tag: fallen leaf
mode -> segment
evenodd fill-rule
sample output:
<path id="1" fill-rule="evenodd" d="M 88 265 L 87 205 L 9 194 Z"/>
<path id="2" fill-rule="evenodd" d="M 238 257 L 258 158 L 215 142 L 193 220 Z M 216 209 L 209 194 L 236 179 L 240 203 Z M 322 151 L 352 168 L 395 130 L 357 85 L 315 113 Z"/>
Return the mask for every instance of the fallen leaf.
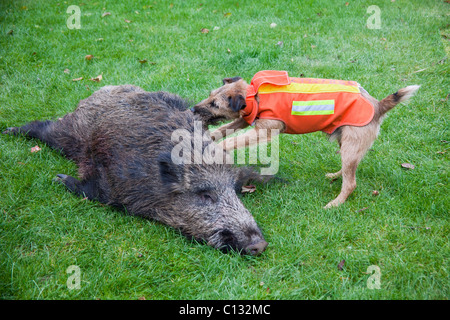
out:
<path id="1" fill-rule="evenodd" d="M 400 165 L 404 168 L 409 169 L 415 169 L 415 166 L 411 164 L 407 163 L 403 163 Z"/>
<path id="2" fill-rule="evenodd" d="M 343 260 L 337 265 L 339 266 L 337 266 L 339 270 L 343 270 L 344 264 L 345 264 L 345 260 Z"/>
<path id="3" fill-rule="evenodd" d="M 102 74 L 98 75 L 97 77 L 89 79 L 92 81 L 99 82 L 102 80 Z"/>
<path id="4" fill-rule="evenodd" d="M 66 68 L 64 71 L 64 73 L 69 74 L 70 72 L 70 70 Z"/>
<path id="5" fill-rule="evenodd" d="M 149 62 L 148 61 L 147 59 L 142 59 L 144 60 L 140 60 L 138 61 L 142 64 Z"/>
<path id="6" fill-rule="evenodd" d="M 137 299 L 143 301 L 146 300 L 145 296 L 141 296 L 143 297 L 140 297 Z"/>
<path id="7" fill-rule="evenodd" d="M 105 39 L 101 38 L 97 38 L 99 39 L 96 39 L 96 41 L 103 41 Z"/>
<path id="8" fill-rule="evenodd" d="M 364 207 L 364 208 L 357 210 L 356 213 L 358 213 L 366 210 L 370 208 L 368 207 Z"/>
<path id="9" fill-rule="evenodd" d="M 276 45 L 282 47 L 284 43 L 283 41 L 278 41 Z"/>
<path id="10" fill-rule="evenodd" d="M 85 60 L 88 60 L 89 61 L 93 59 L 94 57 L 94 56 L 90 54 L 85 56 Z"/>
<path id="11" fill-rule="evenodd" d="M 201 31 L 201 33 L 209 33 L 209 29 L 205 28 L 202 28 Z"/>
<path id="12" fill-rule="evenodd" d="M 425 68 L 412 72 L 412 74 L 422 72 L 428 69 L 426 68 Z"/>
<path id="13" fill-rule="evenodd" d="M 249 186 L 243 186 L 241 190 L 241 193 L 252 193 L 256 191 L 256 186 L 252 185 L 247 185 Z"/>
<path id="14" fill-rule="evenodd" d="M 31 151 L 31 153 L 39 152 L 41 149 L 37 144 L 34 148 L 33 146 L 30 151 Z"/>
<path id="15" fill-rule="evenodd" d="M 379 194 L 380 193 L 376 190 L 373 190 L 372 193 L 373 196 L 378 196 Z"/>
<path id="16" fill-rule="evenodd" d="M 349 4 L 349 2 L 347 2 L 346 1 L 345 6 L 348 6 Z"/>
<path id="17" fill-rule="evenodd" d="M 231 16 L 233 14 L 230 12 L 228 12 L 224 14 L 224 17 L 228 17 L 227 18 Z"/>
<path id="18" fill-rule="evenodd" d="M 313 49 L 317 47 L 316 45 L 311 45 L 312 50 Z"/>
<path id="19" fill-rule="evenodd" d="M 83 77 L 79 77 L 79 78 L 72 79 L 72 81 L 79 81 L 83 79 Z"/>
<path id="20" fill-rule="evenodd" d="M 131 23 L 131 21 L 127 19 L 125 19 L 123 20 L 127 23 Z"/>
<path id="21" fill-rule="evenodd" d="M 227 53 L 231 53 L 231 51 L 228 47 L 227 49 Z"/>
<path id="22" fill-rule="evenodd" d="M 111 15 L 111 13 L 110 12 L 106 12 L 104 13 L 103 13 L 101 17 L 103 17 Z"/>

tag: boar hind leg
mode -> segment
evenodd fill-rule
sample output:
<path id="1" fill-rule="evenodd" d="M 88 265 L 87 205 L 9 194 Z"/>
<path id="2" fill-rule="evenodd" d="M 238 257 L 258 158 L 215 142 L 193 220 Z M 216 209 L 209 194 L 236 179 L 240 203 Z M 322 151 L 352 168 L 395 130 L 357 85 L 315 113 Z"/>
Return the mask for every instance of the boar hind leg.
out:
<path id="1" fill-rule="evenodd" d="M 56 149 L 60 149 L 56 141 L 53 136 L 54 127 L 55 123 L 54 121 L 47 120 L 45 121 L 34 121 L 27 124 L 21 127 L 11 127 L 6 129 L 3 133 L 6 134 L 10 134 L 17 135 L 22 134 L 28 137 L 36 138 L 44 142 L 48 145 Z"/>
<path id="2" fill-rule="evenodd" d="M 65 185 L 68 190 L 80 196 L 85 197 L 91 200 L 99 200 L 98 188 L 97 183 L 95 180 L 80 181 L 70 176 L 63 174 L 57 174 L 57 178 L 55 178 L 55 181 L 59 182 Z"/>

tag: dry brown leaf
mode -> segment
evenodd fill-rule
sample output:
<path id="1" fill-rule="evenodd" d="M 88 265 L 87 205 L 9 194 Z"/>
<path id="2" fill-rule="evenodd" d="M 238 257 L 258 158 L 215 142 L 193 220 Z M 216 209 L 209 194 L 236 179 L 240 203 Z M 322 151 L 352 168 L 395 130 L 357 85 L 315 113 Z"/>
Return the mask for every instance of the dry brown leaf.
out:
<path id="1" fill-rule="evenodd" d="M 247 185 L 249 186 L 243 186 L 241 190 L 241 193 L 252 193 L 256 191 L 256 186 L 252 185 Z"/>
<path id="2" fill-rule="evenodd" d="M 400 165 L 404 168 L 413 170 L 411 169 L 415 169 L 415 166 L 411 164 L 407 163 L 403 163 Z"/>
<path id="3" fill-rule="evenodd" d="M 30 151 L 32 153 L 38 152 L 42 149 L 37 145 L 33 147 L 32 147 Z"/>
<path id="4" fill-rule="evenodd" d="M 94 56 L 90 54 L 85 56 L 85 60 L 89 60 L 88 61 L 93 59 L 94 57 Z"/>
<path id="5" fill-rule="evenodd" d="M 123 20 L 127 23 L 131 23 L 131 21 L 127 19 L 125 19 Z"/>
<path id="6" fill-rule="evenodd" d="M 98 75 L 97 77 L 89 79 L 92 81 L 99 82 L 102 80 L 102 74 Z"/>
<path id="7" fill-rule="evenodd" d="M 338 265 L 338 269 L 340 270 L 344 270 L 343 269 L 345 263 L 345 260 L 342 260 Z"/>
<path id="8" fill-rule="evenodd" d="M 69 74 L 70 72 L 70 70 L 66 68 L 64 71 L 64 73 Z"/>
<path id="9" fill-rule="evenodd" d="M 372 193 L 373 196 L 378 196 L 379 194 L 380 193 L 376 190 L 373 190 Z"/>
<path id="10" fill-rule="evenodd" d="M 228 18 L 229 17 L 233 14 L 230 12 L 228 12 L 224 14 L 224 17 Z"/>
<path id="11" fill-rule="evenodd" d="M 79 81 L 83 79 L 83 77 L 79 77 L 79 78 L 72 79 L 72 81 Z"/>
<path id="12" fill-rule="evenodd" d="M 201 33 L 209 33 L 209 29 L 205 28 L 202 28 L 201 31 Z"/>
<path id="13" fill-rule="evenodd" d="M 102 14 L 102 18 L 103 17 L 111 15 L 111 13 L 110 12 L 106 12 Z"/>
<path id="14" fill-rule="evenodd" d="M 149 61 L 146 59 L 142 59 L 144 60 L 137 60 L 142 64 L 146 63 Z"/>

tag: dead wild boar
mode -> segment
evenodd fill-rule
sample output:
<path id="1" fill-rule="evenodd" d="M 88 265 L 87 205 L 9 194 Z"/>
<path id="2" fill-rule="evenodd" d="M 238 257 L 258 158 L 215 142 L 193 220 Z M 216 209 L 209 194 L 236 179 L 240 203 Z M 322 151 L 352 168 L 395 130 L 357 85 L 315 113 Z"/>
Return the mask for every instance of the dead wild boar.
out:
<path id="1" fill-rule="evenodd" d="M 203 150 L 212 143 L 211 138 L 202 136 L 194 138 L 194 122 L 200 119 L 188 109 L 188 103 L 176 95 L 164 92 L 147 92 L 138 87 L 126 85 L 104 87 L 79 103 L 76 110 L 55 121 L 34 121 L 23 126 L 9 128 L 3 133 L 20 134 L 39 139 L 55 149 L 59 150 L 78 165 L 80 180 L 64 174 L 58 174 L 56 179 L 76 194 L 110 205 L 123 208 L 130 214 L 156 220 L 180 230 L 185 235 L 207 243 L 224 251 L 231 249 L 258 256 L 268 245 L 253 217 L 237 196 L 243 184 L 257 176 L 251 169 L 206 161 L 177 164 L 172 160 L 171 151 L 176 144 L 171 137 L 173 131 L 181 128 L 193 136 L 192 145 L 199 144 Z"/>

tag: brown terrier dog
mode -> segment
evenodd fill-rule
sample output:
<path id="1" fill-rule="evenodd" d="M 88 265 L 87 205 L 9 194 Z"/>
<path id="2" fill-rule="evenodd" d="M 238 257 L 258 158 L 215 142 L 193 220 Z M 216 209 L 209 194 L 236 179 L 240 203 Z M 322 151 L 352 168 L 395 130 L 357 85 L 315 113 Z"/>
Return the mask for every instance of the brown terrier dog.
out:
<path id="1" fill-rule="evenodd" d="M 379 101 L 374 98 L 356 82 L 348 81 L 298 78 L 289 78 L 286 72 L 276 71 L 261 71 L 256 74 L 249 85 L 241 77 L 227 78 L 223 79 L 223 86 L 211 92 L 208 98 L 195 105 L 192 111 L 202 116 L 207 125 L 226 120 L 235 120 L 220 127 L 210 135 L 216 141 L 235 131 L 245 128 L 254 123 L 254 128 L 240 135 L 223 140 L 219 144 L 226 150 L 230 150 L 270 141 L 276 133 L 306 133 L 316 131 L 323 131 L 329 134 L 330 140 L 337 139 L 340 149 L 342 169 L 335 173 L 327 173 L 326 177 L 332 179 L 342 176 L 342 186 L 340 194 L 324 207 L 329 208 L 343 203 L 356 187 L 356 170 L 359 163 L 378 135 L 381 123 L 387 111 L 414 95 L 420 86 L 414 85 L 401 89 Z"/>

